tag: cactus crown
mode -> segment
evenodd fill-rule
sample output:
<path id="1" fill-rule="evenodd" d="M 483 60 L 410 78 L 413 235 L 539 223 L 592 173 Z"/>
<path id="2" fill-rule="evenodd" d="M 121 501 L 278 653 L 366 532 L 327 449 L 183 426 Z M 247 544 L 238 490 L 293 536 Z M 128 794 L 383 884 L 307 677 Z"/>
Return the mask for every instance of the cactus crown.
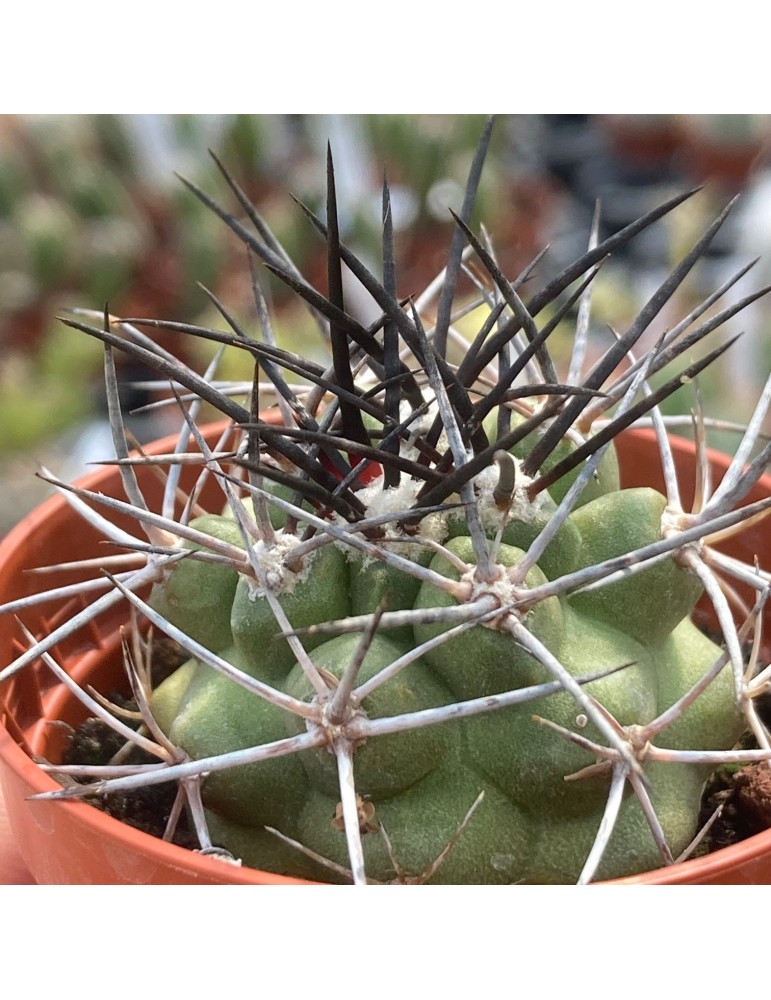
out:
<path id="1" fill-rule="evenodd" d="M 725 556 L 715 544 L 767 515 L 771 501 L 741 504 L 766 467 L 771 446 L 756 447 L 771 393 L 770 381 L 726 475 L 716 488 L 709 482 L 703 415 L 694 417 L 699 462 L 693 506 L 684 510 L 660 403 L 724 354 L 731 342 L 703 351 L 700 343 L 767 288 L 716 312 L 710 309 L 747 271 L 746 267 L 641 353 L 637 346 L 717 233 L 729 205 L 610 346 L 587 363 L 592 287 L 603 261 L 695 193 L 679 195 L 602 242 L 596 219 L 586 252 L 535 292 L 540 257 L 513 281 L 502 274 L 489 241 L 468 228 L 492 125 L 480 140 L 443 274 L 418 298 L 399 299 L 388 185 L 383 186 L 382 277 L 375 276 L 339 238 L 333 164 L 329 156 L 326 223 L 301 206 L 327 248 L 327 294 L 306 282 L 223 165 L 217 163 L 243 215 L 232 215 L 188 181 L 184 182 L 248 247 L 258 336 L 210 295 L 228 331 L 166 321 L 81 314 L 64 322 L 103 343 L 110 418 L 126 499 L 118 501 L 52 480 L 78 510 L 125 552 L 121 567 L 81 585 L 101 595 L 77 618 L 38 638 L 0 674 L 2 680 L 41 657 L 64 678 L 50 651 L 59 640 L 120 600 L 183 647 L 190 659 L 153 691 L 146 676 L 147 629 L 125 643 L 125 663 L 143 722 L 137 731 L 67 678 L 92 711 L 153 759 L 151 764 L 54 767 L 79 779 L 52 797 L 90 796 L 175 780 L 203 850 L 278 871 L 352 881 L 585 881 L 671 863 L 692 839 L 704 777 L 716 763 L 768 759 L 771 735 L 755 708 L 771 669 L 759 663 L 759 624 L 769 573 Z M 118 399 L 113 350 L 131 353 L 166 379 L 184 420 L 174 455 L 130 456 Z M 277 347 L 257 261 L 297 292 L 317 321 L 332 354 L 327 368 Z M 216 360 L 202 376 L 151 340 L 151 329 L 173 330 L 247 353 L 255 363 L 253 384 L 238 388 L 215 382 Z M 620 488 L 613 440 L 641 420 L 653 424 L 667 491 Z M 346 310 L 344 269 L 367 290 L 382 314 L 367 327 Z M 552 332 L 576 315 L 569 372 L 560 379 L 548 347 Z M 135 466 L 158 465 L 167 477 L 161 510 L 148 508 Z M 690 613 L 703 593 L 711 601 L 723 640 L 714 644 L 691 624 Z M 195 421 L 204 402 L 229 419 L 219 441 L 203 435 Z M 458 354 L 457 318 L 475 308 L 485 315 L 477 334 Z M 222 509 L 203 512 L 196 491 L 211 476 L 222 486 Z M 180 502 L 180 470 L 186 463 L 201 466 L 197 488 Z M 110 511 L 131 514 L 145 537 L 129 535 L 110 521 Z M 267 389 L 281 414 L 281 427 L 260 416 Z M 462 274 L 475 286 L 472 303 L 455 301 Z M 749 726 L 760 750 L 731 749 Z M 62 588 L 2 608 L 5 612 L 62 594 Z M 684 361 L 697 344 L 700 360 Z"/>

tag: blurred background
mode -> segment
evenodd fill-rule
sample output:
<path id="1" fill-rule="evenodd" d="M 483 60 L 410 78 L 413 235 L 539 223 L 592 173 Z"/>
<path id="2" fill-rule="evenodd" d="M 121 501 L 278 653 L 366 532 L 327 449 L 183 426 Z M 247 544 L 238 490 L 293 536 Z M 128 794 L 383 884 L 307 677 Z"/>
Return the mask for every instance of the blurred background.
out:
<path id="1" fill-rule="evenodd" d="M 254 327 L 246 254 L 239 242 L 174 176 L 180 172 L 235 212 L 233 201 L 207 150 L 214 149 L 269 223 L 307 278 L 325 287 L 325 267 L 321 243 L 288 193 L 323 211 L 325 145 L 333 146 L 344 236 L 376 271 L 380 268 L 380 201 L 383 170 L 391 182 L 400 295 L 420 292 L 441 268 L 453 232 L 447 205 L 459 210 L 466 174 L 485 120 L 483 116 L 177 115 L 0 116 L 0 536 L 49 491 L 34 476 L 38 461 L 66 479 L 83 472 L 86 463 L 112 453 L 105 436 L 100 345 L 58 323 L 56 316 L 73 307 L 111 310 L 114 314 L 194 321 L 225 327 L 197 283 L 213 291 L 235 315 Z M 670 323 L 748 261 L 762 254 L 761 262 L 729 293 L 728 302 L 771 281 L 771 115 L 500 115 L 486 167 L 474 223 L 486 225 L 505 273 L 513 277 L 548 243 L 541 281 L 585 249 L 596 199 L 601 199 L 604 237 L 675 193 L 702 184 L 703 190 L 605 267 L 594 297 L 595 325 L 623 329 L 675 261 L 688 250 L 717 212 L 738 192 L 742 195 L 709 254 L 679 292 Z M 707 412 L 731 420 L 747 420 L 771 364 L 771 306 L 760 302 L 738 317 L 723 335 L 746 331 L 718 373 L 704 379 Z M 283 346 L 323 357 L 323 346 L 305 313 L 278 283 L 269 286 Z M 204 366 L 212 352 L 189 338 L 164 335 L 164 344 L 191 363 Z M 162 409 L 138 413 L 131 429 L 141 441 L 169 431 Z M 139 408 L 152 397 L 145 389 L 130 388 L 149 374 L 123 363 L 126 405 Z M 221 377 L 250 377 L 238 358 L 227 361 Z M 352 294 L 348 308 L 368 319 L 373 304 Z M 569 333 L 554 351 L 569 357 Z"/>

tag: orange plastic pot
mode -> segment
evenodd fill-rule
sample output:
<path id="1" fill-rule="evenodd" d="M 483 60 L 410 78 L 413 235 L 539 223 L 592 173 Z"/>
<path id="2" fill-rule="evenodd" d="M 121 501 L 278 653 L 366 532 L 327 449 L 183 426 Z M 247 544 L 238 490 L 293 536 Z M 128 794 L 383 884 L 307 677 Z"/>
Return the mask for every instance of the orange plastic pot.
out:
<path id="1" fill-rule="evenodd" d="M 52 884 L 303 884 L 298 880 L 229 865 L 159 840 L 112 818 L 83 802 L 29 801 L 30 796 L 57 788 L 56 782 L 33 762 L 36 755 L 55 762 L 62 746 L 63 729 L 55 720 L 77 726 L 85 712 L 42 662 L 24 669 L 0 687 L 0 781 L 14 842 L 36 882 Z M 0 544 L 0 603 L 49 587 L 49 579 L 24 573 L 32 567 L 96 556 L 108 551 L 96 532 L 72 511 L 63 498 L 56 496 L 48 500 L 21 522 Z M 622 880 L 616 884 L 736 884 L 771 883 L 771 830 L 704 858 Z M 87 677 L 94 684 L 114 682 L 119 678 L 118 627 L 126 608 L 119 607 L 52 652 L 78 681 Z M 652 431 L 638 430 L 624 433 L 618 443 L 624 486 L 650 485 L 663 489 L 657 448 Z M 762 524 L 740 535 L 728 552 L 751 562 L 756 554 L 763 565 L 771 565 L 771 536 Z M 34 634 L 43 634 L 79 607 L 77 600 L 43 605 L 20 616 Z M 0 616 L 0 666 L 9 663 L 26 644 L 13 615 Z M 118 470 L 107 467 L 80 480 L 82 487 L 120 497 L 121 493 Z M 673 439 L 685 502 L 694 467 L 693 447 L 685 440 Z M 161 485 L 147 469 L 140 469 L 140 480 L 151 504 L 159 500 Z M 764 476 L 747 502 L 771 494 L 771 476 Z M 716 479 L 726 470 L 728 458 L 715 452 L 710 455 Z M 149 451 L 159 453 L 172 450 L 172 438 L 157 442 Z M 223 427 L 219 425 L 208 428 L 207 439 L 214 442 Z M 212 502 L 220 503 L 220 495 L 211 493 Z"/>

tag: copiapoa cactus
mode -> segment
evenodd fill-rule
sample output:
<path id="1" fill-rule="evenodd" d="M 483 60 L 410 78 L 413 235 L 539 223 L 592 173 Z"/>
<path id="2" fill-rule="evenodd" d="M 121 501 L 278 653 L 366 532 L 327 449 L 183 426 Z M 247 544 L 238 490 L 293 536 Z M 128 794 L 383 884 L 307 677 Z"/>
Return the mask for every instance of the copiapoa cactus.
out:
<path id="1" fill-rule="evenodd" d="M 326 881 L 430 883 L 586 882 L 671 864 L 695 837 L 704 780 L 718 763 L 769 759 L 770 736 L 755 706 L 771 671 L 758 662 L 760 614 L 767 594 L 768 572 L 724 556 L 714 544 L 767 515 L 771 500 L 741 505 L 771 458 L 771 445 L 756 447 L 771 394 L 770 381 L 722 483 L 709 483 L 701 412 L 694 417 L 700 470 L 692 509 L 683 509 L 660 403 L 723 354 L 731 343 L 703 349 L 710 335 L 766 288 L 717 311 L 711 308 L 749 269 L 742 270 L 642 351 L 637 346 L 714 238 L 727 208 L 611 344 L 588 360 L 592 284 L 603 261 L 691 196 L 681 194 L 600 243 L 595 225 L 586 253 L 536 290 L 540 258 L 512 281 L 500 273 L 491 244 L 468 227 L 492 121 L 474 160 L 445 269 L 421 297 L 399 299 L 388 189 L 383 185 L 383 276 L 375 276 L 339 238 L 333 165 L 329 158 L 326 222 L 303 209 L 326 247 L 329 287 L 322 293 L 304 281 L 228 172 L 220 168 L 243 215 L 232 215 L 186 181 L 249 248 L 256 323 L 241 323 L 212 297 L 226 324 L 223 331 L 161 320 L 82 315 L 64 322 L 102 341 L 113 432 L 126 498 L 122 501 L 55 483 L 124 555 L 101 576 L 80 586 L 100 594 L 77 618 L 37 640 L 0 674 L 4 679 L 42 656 L 57 670 L 50 652 L 58 641 L 122 600 L 138 620 L 124 657 L 143 723 L 137 728 L 78 688 L 91 710 L 153 761 L 137 764 L 121 753 L 108 765 L 49 765 L 77 779 L 52 797 L 97 796 L 172 781 L 179 787 L 171 826 L 185 805 L 202 850 L 256 867 Z M 151 458 L 128 453 L 113 366 L 113 350 L 127 351 L 167 379 L 185 421 L 175 453 Z M 260 276 L 259 261 L 305 300 L 332 351 L 327 369 L 277 347 Z M 181 331 L 248 354 L 255 364 L 250 386 L 216 383 L 216 363 L 201 376 L 155 344 L 148 330 Z M 613 439 L 644 419 L 656 429 L 667 490 L 621 489 Z M 142 667 L 152 642 L 142 622 L 178 642 L 189 658 L 154 689 Z M 382 315 L 367 327 L 346 309 L 344 270 L 370 294 Z M 159 466 L 167 478 L 162 509 L 150 511 L 135 473 L 136 464 Z M 568 373 L 559 378 L 548 346 L 551 334 L 568 320 L 576 322 Z M 218 443 L 204 438 L 196 423 L 202 401 L 229 419 Z M 699 631 L 690 616 L 702 594 L 712 602 L 718 629 L 716 641 Z M 222 488 L 219 509 L 199 510 L 196 490 L 213 476 Z M 472 310 L 483 317 L 473 340 L 460 340 L 455 324 Z M 111 524 L 109 512 L 130 513 L 146 536 L 134 537 Z M 180 499 L 180 468 L 200 466 L 197 489 Z M 267 389 L 277 401 L 282 425 L 264 419 Z M 760 749 L 732 749 L 748 727 Z M 471 301 L 457 301 L 460 276 L 474 284 Z M 4 608 L 61 595 L 61 589 Z"/>

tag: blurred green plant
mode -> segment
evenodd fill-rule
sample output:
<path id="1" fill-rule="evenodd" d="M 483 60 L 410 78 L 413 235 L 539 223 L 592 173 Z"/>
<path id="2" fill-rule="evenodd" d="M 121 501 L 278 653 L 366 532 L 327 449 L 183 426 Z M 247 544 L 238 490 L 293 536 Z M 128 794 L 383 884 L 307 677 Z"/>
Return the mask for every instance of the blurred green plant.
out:
<path id="1" fill-rule="evenodd" d="M 65 333 L 57 332 L 57 336 L 45 337 L 34 356 L 18 351 L 5 357 L 0 365 L 0 455 L 33 447 L 40 441 L 88 416 L 92 408 L 93 398 L 84 382 L 83 373 L 97 371 L 101 353 L 91 344 L 83 343 Z"/>

